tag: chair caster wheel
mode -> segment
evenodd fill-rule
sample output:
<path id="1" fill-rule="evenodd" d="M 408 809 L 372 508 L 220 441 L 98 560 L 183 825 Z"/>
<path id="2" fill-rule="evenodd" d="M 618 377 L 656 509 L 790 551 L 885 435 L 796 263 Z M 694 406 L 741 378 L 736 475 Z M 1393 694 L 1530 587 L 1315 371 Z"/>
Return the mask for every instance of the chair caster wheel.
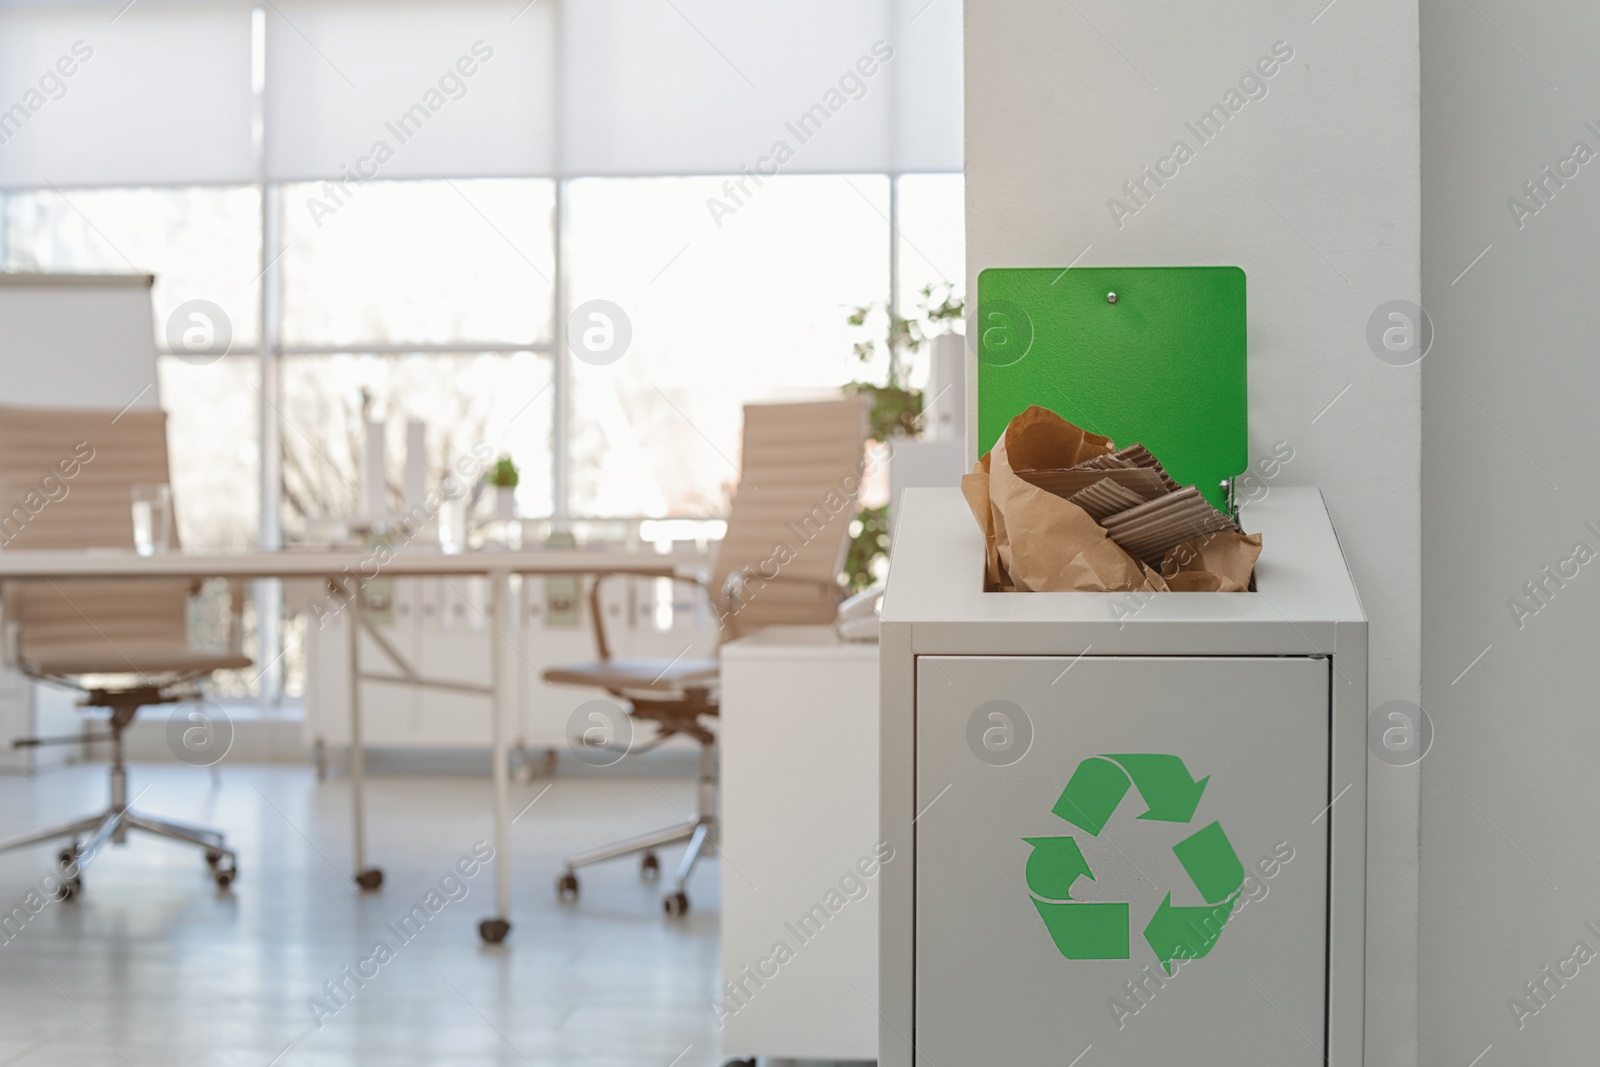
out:
<path id="1" fill-rule="evenodd" d="M 215 870 L 223 858 L 225 853 L 215 849 L 207 849 L 204 856 L 205 861 L 209 868 Z"/>
<path id="2" fill-rule="evenodd" d="M 358 873 L 355 877 L 355 882 L 364 891 L 374 891 L 381 887 L 384 878 L 383 871 L 377 868 L 370 868 Z"/>
<path id="3" fill-rule="evenodd" d="M 685 893 L 680 891 L 668 895 L 663 898 L 663 910 L 669 917 L 681 917 L 687 914 L 689 910 L 689 900 Z"/>
<path id="4" fill-rule="evenodd" d="M 71 901 L 82 892 L 82 875 L 76 874 L 69 878 L 63 877 L 59 887 L 53 896 L 59 902 Z M 58 868 L 63 876 L 69 868 L 75 868 L 78 858 L 78 847 L 75 843 L 72 847 L 63 849 L 58 854 Z"/>
<path id="5" fill-rule="evenodd" d="M 580 888 L 579 881 L 575 873 L 569 871 L 562 874 L 557 881 L 557 890 L 558 900 L 565 903 L 576 901 L 579 895 Z"/>
<path id="6" fill-rule="evenodd" d="M 509 933 L 512 925 L 504 919 L 494 918 L 484 920 L 480 923 L 478 928 L 481 939 L 487 944 L 499 944 L 503 942 Z"/>
<path id="7" fill-rule="evenodd" d="M 216 884 L 219 889 L 226 889 L 236 880 L 238 872 L 236 866 L 217 868 L 213 875 Z"/>
<path id="8" fill-rule="evenodd" d="M 640 867 L 641 877 L 647 881 L 654 881 L 659 877 L 660 869 L 660 861 L 654 852 L 646 852 L 642 858 Z"/>

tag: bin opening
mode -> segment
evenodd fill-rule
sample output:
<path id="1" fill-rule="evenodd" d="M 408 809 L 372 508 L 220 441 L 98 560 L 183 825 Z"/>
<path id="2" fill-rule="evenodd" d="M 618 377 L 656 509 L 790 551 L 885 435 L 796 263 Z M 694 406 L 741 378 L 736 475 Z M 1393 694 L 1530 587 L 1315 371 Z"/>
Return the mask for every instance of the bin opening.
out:
<path id="1" fill-rule="evenodd" d="M 1233 518 L 1216 509 L 1194 486 L 1180 487 L 1148 450 L 1138 443 L 1119 450 L 1109 438 L 1082 429 L 1048 409 L 1032 405 L 1012 419 L 993 447 L 962 480 L 962 491 L 985 538 L 985 590 L 1012 592 L 1082 591 L 1101 592 L 1244 592 L 1253 587 L 1253 570 L 1261 549 L 1261 535 L 1246 535 Z"/>

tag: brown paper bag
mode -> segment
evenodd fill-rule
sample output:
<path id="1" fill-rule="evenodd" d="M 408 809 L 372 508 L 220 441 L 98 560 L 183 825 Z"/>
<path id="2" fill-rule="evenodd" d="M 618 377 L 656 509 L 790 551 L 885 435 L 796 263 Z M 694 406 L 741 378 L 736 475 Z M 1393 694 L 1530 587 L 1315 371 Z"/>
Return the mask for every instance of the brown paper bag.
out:
<path id="1" fill-rule="evenodd" d="M 1011 419 L 1000 443 L 1006 446 L 1012 470 L 1020 472 L 1050 470 L 1069 468 L 1114 451 L 1111 439 L 1081 429 L 1050 410 L 1034 405 Z"/>
<path id="2" fill-rule="evenodd" d="M 1160 570 L 1128 553 L 1086 509 L 1041 485 L 1073 482 L 1083 465 L 1120 467 L 1138 455 L 1146 461 L 1135 465 L 1152 470 L 1165 499 L 1179 489 L 1139 445 L 1114 454 L 1110 439 L 1082 430 L 1049 410 L 1034 405 L 1015 417 L 995 446 L 962 480 L 962 491 L 985 538 L 985 589 L 992 591 L 1089 591 L 1093 592 L 1246 591 L 1261 547 L 1260 535 L 1247 537 L 1235 530 L 1201 534 L 1159 553 L 1160 543 L 1153 544 L 1151 560 L 1162 559 Z M 1192 487 L 1182 493 L 1198 497 Z"/>
<path id="3" fill-rule="evenodd" d="M 996 535 L 994 511 L 990 502 L 990 456 L 984 455 L 971 473 L 962 476 L 961 487 L 964 496 L 977 519 L 985 540 L 986 558 L 985 587 L 992 591 L 1014 591 L 1014 587 L 1000 565 Z"/>
<path id="4" fill-rule="evenodd" d="M 1016 473 L 1016 464 L 1025 464 L 1024 469 L 1051 469 L 1110 452 L 1110 440 L 1081 430 L 1043 408 L 1031 407 L 1013 420 L 987 459 L 990 518 L 1000 570 L 1019 591 L 1164 591 L 1166 583 L 1117 546 L 1083 508 L 1028 483 Z M 967 497 L 982 528 L 986 524 L 977 501 Z"/>

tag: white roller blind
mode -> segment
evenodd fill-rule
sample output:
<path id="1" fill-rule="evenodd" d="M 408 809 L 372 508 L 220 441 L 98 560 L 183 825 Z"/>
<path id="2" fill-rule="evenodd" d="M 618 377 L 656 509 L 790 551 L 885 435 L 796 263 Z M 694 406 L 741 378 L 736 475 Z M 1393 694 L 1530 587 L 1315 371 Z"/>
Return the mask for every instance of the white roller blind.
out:
<path id="1" fill-rule="evenodd" d="M 814 0 L 808 3 L 753 3 L 736 0 L 581 0 L 567 4 L 563 13 L 563 170 L 574 175 L 736 173 L 742 166 L 793 173 L 961 169 L 960 0 L 908 3 L 897 0 Z"/>
<path id="2" fill-rule="evenodd" d="M 277 0 L 267 8 L 267 170 L 271 180 L 338 178 L 345 169 L 367 178 L 520 176 L 553 173 L 554 10 L 550 0 L 466 0 L 449 3 Z"/>
<path id="3" fill-rule="evenodd" d="M 885 63 L 871 53 L 877 41 L 883 54 L 893 55 L 885 4 L 878 0 L 817 0 L 804 4 L 742 3 L 716 0 L 580 0 L 564 10 L 564 169 L 575 174 L 722 173 L 754 165 L 781 142 L 794 154 L 783 171 L 885 170 L 890 155 L 894 60 Z"/>
<path id="4" fill-rule="evenodd" d="M 895 0 L 894 24 L 898 29 L 900 42 L 895 71 L 898 80 L 895 131 L 898 172 L 960 172 L 963 168 L 963 9 L 961 0 Z"/>
<path id="5" fill-rule="evenodd" d="M 251 181 L 255 178 L 251 134 L 250 8 L 240 3 L 168 4 L 145 1 L 124 9 L 125 0 L 114 3 L 0 6 L 0 186 L 15 187 L 90 185 L 144 185 Z"/>
<path id="6" fill-rule="evenodd" d="M 127 0 L 50 5 L 0 0 L 0 187 L 126 186 L 334 179 L 356 174 L 371 178 L 715 174 L 750 168 L 787 173 L 949 171 L 961 170 L 961 8 L 959 0 L 486 0 L 279 0 L 261 4 L 265 19 L 265 131 L 259 162 L 253 134 L 250 0 Z"/>

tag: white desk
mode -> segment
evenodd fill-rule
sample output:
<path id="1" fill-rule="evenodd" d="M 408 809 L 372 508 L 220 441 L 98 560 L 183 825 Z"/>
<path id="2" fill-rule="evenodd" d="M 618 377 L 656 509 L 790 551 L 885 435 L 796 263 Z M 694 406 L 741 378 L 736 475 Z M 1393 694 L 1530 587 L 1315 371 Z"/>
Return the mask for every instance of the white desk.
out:
<path id="1" fill-rule="evenodd" d="M 510 930 L 508 717 L 514 697 L 514 679 L 503 649 L 511 644 L 507 632 L 512 626 L 511 576 L 616 572 L 645 576 L 670 576 L 673 569 L 657 561 L 621 553 L 615 555 L 575 550 L 480 551 L 452 555 L 417 549 L 394 549 L 384 558 L 365 548 L 358 551 L 300 552 L 172 553 L 141 558 L 131 551 L 0 551 L 0 581 L 29 579 L 62 583 L 78 580 L 133 579 L 315 579 L 359 593 L 359 581 L 377 578 L 483 576 L 490 581 L 490 613 L 485 633 L 490 649 L 490 683 L 479 690 L 490 694 L 494 787 L 494 845 L 496 853 L 496 914 L 480 922 L 479 934 L 490 943 L 502 942 Z M 351 768 L 355 882 L 365 891 L 381 886 L 382 871 L 366 865 L 364 837 L 364 764 L 360 708 L 359 631 L 364 629 L 384 648 L 385 641 L 357 610 L 357 624 L 347 627 L 351 650 Z M 428 685 L 428 680 L 417 678 L 402 659 L 385 647 L 406 680 Z M 342 613 L 346 603 L 330 590 L 328 611 Z"/>
<path id="2" fill-rule="evenodd" d="M 877 986 L 878 806 L 878 644 L 842 643 L 831 626 L 775 626 L 722 647 L 719 734 L 722 793 L 722 952 L 724 977 L 741 984 L 745 997 L 722 1002 L 723 1054 L 835 1060 L 876 1060 L 879 1022 L 870 1000 Z M 794 958 L 780 964 L 771 960 L 777 941 L 789 946 Z M 827 920 L 821 930 L 798 929 L 816 916 Z"/>

